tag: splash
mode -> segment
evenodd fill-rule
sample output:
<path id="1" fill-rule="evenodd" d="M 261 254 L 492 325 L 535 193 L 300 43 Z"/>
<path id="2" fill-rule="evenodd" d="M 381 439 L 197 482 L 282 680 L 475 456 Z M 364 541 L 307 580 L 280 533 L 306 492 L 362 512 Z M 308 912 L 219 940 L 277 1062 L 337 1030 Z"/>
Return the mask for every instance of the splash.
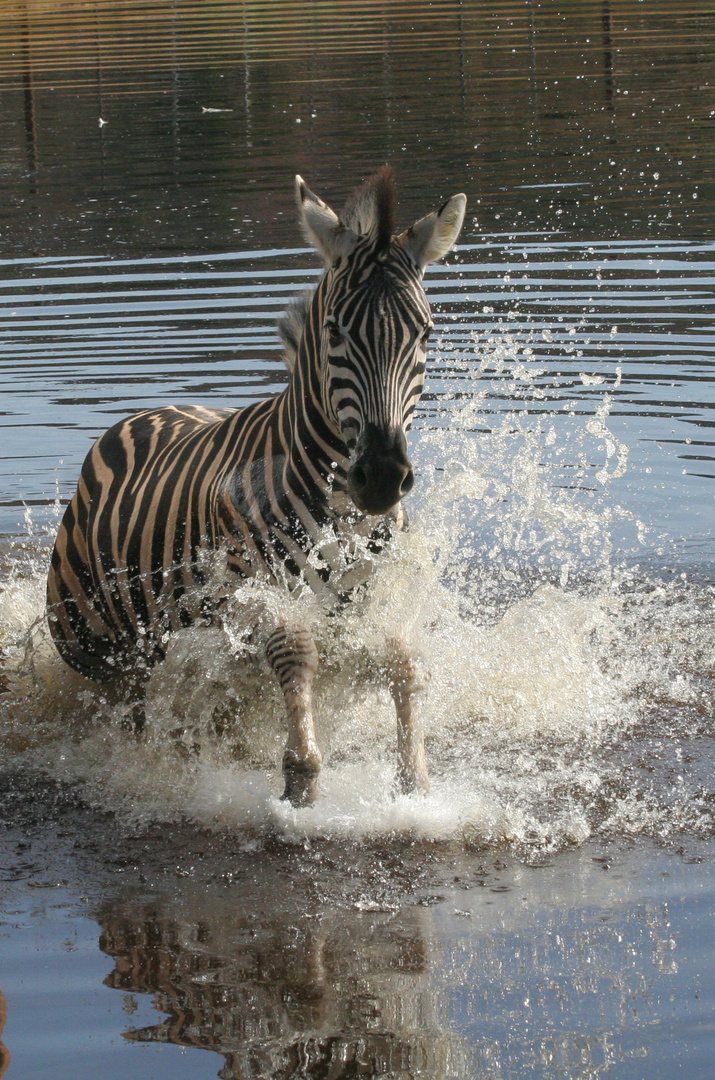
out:
<path id="1" fill-rule="evenodd" d="M 465 395 L 419 434 L 416 463 L 422 486 L 411 527 L 381 557 L 367 597 L 335 619 L 307 589 L 290 596 L 254 582 L 239 586 L 222 629 L 193 628 L 177 635 L 148 685 L 147 733 L 140 741 L 121 728 L 122 703 L 69 671 L 55 653 L 43 620 L 44 583 L 52 526 L 8 546 L 0 603 L 2 663 L 1 735 L 9 770 L 38 770 L 77 789 L 85 801 L 136 826 L 181 819 L 233 831 L 243 844 L 254 845 L 269 837 L 371 839 L 392 837 L 544 852 L 596 835 L 712 831 L 713 806 L 705 765 L 710 764 L 714 689 L 710 586 L 683 581 L 667 584 L 616 564 L 613 527 L 632 527 L 635 548 L 641 526 L 612 499 L 611 484 L 625 471 L 627 450 L 608 430 L 609 386 L 591 417 L 531 413 L 521 406 L 485 431 L 485 390 Z M 261 604 L 298 617 L 314 631 L 323 663 L 316 682 L 316 727 L 325 762 L 318 801 L 298 811 L 278 799 L 284 732 L 280 695 L 261 657 L 252 652 L 246 629 L 259 590 Z M 433 788 L 426 797 L 394 794 L 395 726 L 393 708 L 382 671 L 384 640 L 397 632 L 408 639 L 432 673 L 422 713 Z M 508 342 L 486 356 L 500 378 L 506 373 L 521 404 L 535 389 L 534 371 Z M 677 754 L 696 737 L 704 767 L 687 772 Z"/>

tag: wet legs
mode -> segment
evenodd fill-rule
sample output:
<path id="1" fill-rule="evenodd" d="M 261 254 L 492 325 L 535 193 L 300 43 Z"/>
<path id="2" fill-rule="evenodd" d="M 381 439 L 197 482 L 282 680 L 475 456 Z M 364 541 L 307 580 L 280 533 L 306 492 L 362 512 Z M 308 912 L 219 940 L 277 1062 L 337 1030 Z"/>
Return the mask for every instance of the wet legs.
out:
<path id="1" fill-rule="evenodd" d="M 322 761 L 322 756 L 316 742 L 312 714 L 312 681 L 318 666 L 318 655 L 311 634 L 303 628 L 290 628 L 283 626 L 272 634 L 266 645 L 266 655 L 280 683 L 286 707 L 288 723 L 288 734 L 283 761 L 285 788 L 282 798 L 288 800 L 296 807 L 310 805 L 315 799 L 317 780 Z"/>
<path id="2" fill-rule="evenodd" d="M 395 704 L 397 720 L 397 786 L 404 793 L 426 793 L 430 786 L 425 757 L 423 732 L 418 716 L 418 704 L 428 679 L 420 664 L 402 639 L 392 638 L 387 641 L 387 671 L 390 690 Z"/>
<path id="3" fill-rule="evenodd" d="M 272 634 L 266 646 L 266 654 L 282 688 L 288 718 L 288 734 L 283 761 L 285 787 L 283 797 L 297 807 L 310 805 L 314 801 L 322 757 L 315 738 L 312 711 L 312 681 L 318 666 L 317 650 L 309 632 L 302 628 L 290 628 L 283 626 Z M 392 638 L 387 641 L 387 671 L 389 687 L 395 704 L 397 723 L 397 786 L 403 793 L 426 793 L 430 787 L 425 757 L 423 733 L 418 717 L 418 703 L 428 680 L 421 666 L 402 639 Z"/>

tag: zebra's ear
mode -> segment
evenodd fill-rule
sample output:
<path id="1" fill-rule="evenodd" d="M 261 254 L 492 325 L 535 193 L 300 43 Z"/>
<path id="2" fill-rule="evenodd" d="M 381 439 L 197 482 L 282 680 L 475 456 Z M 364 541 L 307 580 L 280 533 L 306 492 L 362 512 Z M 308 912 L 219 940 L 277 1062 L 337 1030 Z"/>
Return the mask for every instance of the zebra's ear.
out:
<path id="1" fill-rule="evenodd" d="M 311 191 L 300 176 L 296 174 L 295 183 L 296 199 L 298 206 L 301 226 L 306 238 L 326 259 L 330 263 L 341 257 L 348 255 L 354 248 L 358 238 L 354 232 L 343 224 L 333 210 Z"/>
<path id="2" fill-rule="evenodd" d="M 422 218 L 397 238 L 399 243 L 405 248 L 419 267 L 423 269 L 430 263 L 437 261 L 446 255 L 456 240 L 462 227 L 466 206 L 466 196 L 460 193 L 447 200 L 439 210 Z"/>

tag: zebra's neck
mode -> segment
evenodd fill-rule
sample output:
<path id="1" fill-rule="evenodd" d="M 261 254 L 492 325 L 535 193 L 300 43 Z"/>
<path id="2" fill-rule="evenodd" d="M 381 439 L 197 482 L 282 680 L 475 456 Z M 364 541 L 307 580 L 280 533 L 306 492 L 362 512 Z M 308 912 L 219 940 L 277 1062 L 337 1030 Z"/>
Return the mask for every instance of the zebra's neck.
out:
<path id="1" fill-rule="evenodd" d="M 298 347 L 291 382 L 285 393 L 281 410 L 281 433 L 295 475 L 302 478 L 305 492 L 316 503 L 328 508 L 333 502 L 332 493 L 344 490 L 349 462 L 349 452 L 336 421 L 330 414 L 324 395 L 320 352 L 326 282 L 325 276 L 320 282 L 312 299 L 303 334 Z"/>

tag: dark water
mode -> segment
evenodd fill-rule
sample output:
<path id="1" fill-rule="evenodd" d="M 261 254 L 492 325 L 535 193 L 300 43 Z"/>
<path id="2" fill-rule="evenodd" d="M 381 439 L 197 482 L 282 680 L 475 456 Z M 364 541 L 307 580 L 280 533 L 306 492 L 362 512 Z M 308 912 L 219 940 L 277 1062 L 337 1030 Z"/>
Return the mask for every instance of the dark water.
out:
<path id="1" fill-rule="evenodd" d="M 715 34 L 712 3 L 614 0 L 330 4 L 20 0 L 0 10 L 0 727 L 2 803 L 0 966 L 11 1077 L 257 1077 L 710 1078 L 714 1054 L 712 937 L 715 798 L 713 582 L 715 213 Z M 315 810 L 288 813 L 275 797 L 280 739 L 271 692 L 236 674 L 225 642 L 188 637 L 152 685 L 153 740 L 138 754 L 48 651 L 41 627 L 46 550 L 92 438 L 131 409 L 171 402 L 244 404 L 286 383 L 274 323 L 289 297 L 316 280 L 317 265 L 294 226 L 294 173 L 338 207 L 357 181 L 387 160 L 397 169 L 401 226 L 463 189 L 469 208 L 459 248 L 426 278 L 437 325 L 428 385 L 412 441 L 418 472 L 411 541 L 379 585 L 430 661 L 433 675 L 426 716 L 435 791 L 424 801 L 388 798 L 393 731 L 377 689 L 354 702 L 335 645 L 319 693 L 327 769 Z M 210 735 L 240 687 L 244 725 L 260 721 L 262 744 L 244 766 Z"/>

